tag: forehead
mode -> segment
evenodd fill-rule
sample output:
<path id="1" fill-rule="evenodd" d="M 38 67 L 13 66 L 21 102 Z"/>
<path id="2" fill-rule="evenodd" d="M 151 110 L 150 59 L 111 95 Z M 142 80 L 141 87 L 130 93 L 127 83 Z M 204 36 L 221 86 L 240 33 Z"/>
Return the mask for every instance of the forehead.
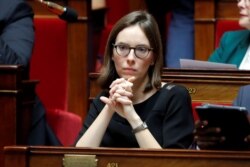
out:
<path id="1" fill-rule="evenodd" d="M 138 44 L 142 45 L 146 45 L 149 46 L 149 41 L 145 34 L 139 25 L 135 25 L 124 28 L 122 31 L 121 30 L 118 34 L 116 38 L 116 43 L 123 43 L 130 44 L 132 46 L 138 45 Z"/>

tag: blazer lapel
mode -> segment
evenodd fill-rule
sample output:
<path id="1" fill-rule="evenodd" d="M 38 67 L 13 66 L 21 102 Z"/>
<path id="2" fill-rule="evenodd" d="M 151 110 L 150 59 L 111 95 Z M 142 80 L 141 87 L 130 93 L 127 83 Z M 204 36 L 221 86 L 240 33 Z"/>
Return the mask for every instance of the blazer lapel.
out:
<path id="1" fill-rule="evenodd" d="M 250 44 L 250 31 L 247 30 L 246 36 L 243 38 L 239 44 L 239 46 L 237 48 L 237 56 L 238 54 L 237 62 L 236 62 L 238 67 L 239 67 L 245 55 Z"/>

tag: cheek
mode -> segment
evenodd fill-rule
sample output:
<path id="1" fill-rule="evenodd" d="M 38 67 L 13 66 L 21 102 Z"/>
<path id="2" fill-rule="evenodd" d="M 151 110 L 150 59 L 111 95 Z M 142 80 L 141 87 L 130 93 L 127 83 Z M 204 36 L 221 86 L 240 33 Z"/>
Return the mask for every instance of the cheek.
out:
<path id="1" fill-rule="evenodd" d="M 240 26 L 245 28 L 250 29 L 250 20 L 248 18 L 244 17 L 245 18 L 240 18 L 239 23 Z"/>
<path id="2" fill-rule="evenodd" d="M 151 66 L 154 65 L 154 61 L 153 58 L 149 58 L 151 59 L 148 59 L 140 63 L 141 68 L 147 69 Z"/>
<path id="3" fill-rule="evenodd" d="M 154 65 L 155 62 L 153 54 L 151 55 L 150 56 L 147 62 L 149 65 Z"/>
<path id="4" fill-rule="evenodd" d="M 115 65 L 115 66 L 119 66 L 121 64 L 122 60 L 122 59 L 117 56 L 112 56 L 112 59 Z M 123 59 L 123 61 L 124 61 L 124 60 Z"/>

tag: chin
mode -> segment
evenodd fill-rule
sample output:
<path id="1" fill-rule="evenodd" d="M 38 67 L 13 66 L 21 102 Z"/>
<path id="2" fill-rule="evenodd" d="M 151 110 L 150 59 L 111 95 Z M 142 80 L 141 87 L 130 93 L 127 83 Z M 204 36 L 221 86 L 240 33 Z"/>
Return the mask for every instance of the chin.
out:
<path id="1" fill-rule="evenodd" d="M 249 29 L 250 29 L 250 22 L 248 18 L 241 18 L 239 21 L 239 25 L 244 28 Z"/>
<path id="2" fill-rule="evenodd" d="M 127 79 L 131 78 L 133 76 L 131 75 L 125 75 L 124 78 Z"/>
<path id="3" fill-rule="evenodd" d="M 135 75 L 131 75 L 125 74 L 127 75 L 124 75 L 121 77 L 126 79 L 126 80 L 134 76 Z"/>

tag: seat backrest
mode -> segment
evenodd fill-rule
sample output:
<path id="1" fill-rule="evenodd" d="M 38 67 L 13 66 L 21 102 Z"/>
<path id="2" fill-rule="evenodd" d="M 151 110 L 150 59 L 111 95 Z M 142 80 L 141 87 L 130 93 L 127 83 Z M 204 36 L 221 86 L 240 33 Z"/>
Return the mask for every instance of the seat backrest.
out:
<path id="1" fill-rule="evenodd" d="M 229 31 L 239 30 L 244 29 L 244 28 L 239 25 L 238 20 L 217 20 L 216 25 L 215 40 L 215 48 L 217 48 L 219 44 L 220 40 L 220 39 L 222 36 L 224 32 Z"/>
<path id="2" fill-rule="evenodd" d="M 35 40 L 33 54 L 31 59 L 30 70 L 30 79 L 36 79 L 40 81 L 38 85 L 36 90 L 38 95 L 45 106 L 46 109 L 56 108 L 59 109 L 67 109 L 67 81 L 68 77 L 67 72 L 67 23 L 64 21 L 56 17 L 35 17 L 34 21 L 35 31 Z"/>
<path id="3" fill-rule="evenodd" d="M 35 17 L 34 21 L 35 31 L 35 40 L 33 53 L 30 66 L 30 78 L 39 80 L 36 91 L 38 95 L 45 107 L 46 111 L 46 119 L 49 125 L 56 136 L 63 146 L 69 146 L 73 145 L 76 138 L 82 126 L 82 120 L 80 116 L 73 113 L 67 111 L 67 97 L 68 99 L 67 84 L 68 77 L 67 70 L 67 23 L 64 21 L 56 17 Z"/>
<path id="4" fill-rule="evenodd" d="M 107 16 L 106 21 L 107 19 L 107 24 L 111 24 L 112 25 L 116 23 L 119 19 L 128 13 L 129 13 L 129 0 L 118 1 L 116 0 L 106 0 L 107 12 Z"/>
<path id="5" fill-rule="evenodd" d="M 46 118 L 49 125 L 54 133 L 57 137 L 60 142 L 63 146 L 73 146 L 78 135 L 82 127 L 82 121 L 81 117 L 73 113 L 58 109 L 48 109 L 46 113 Z"/>

